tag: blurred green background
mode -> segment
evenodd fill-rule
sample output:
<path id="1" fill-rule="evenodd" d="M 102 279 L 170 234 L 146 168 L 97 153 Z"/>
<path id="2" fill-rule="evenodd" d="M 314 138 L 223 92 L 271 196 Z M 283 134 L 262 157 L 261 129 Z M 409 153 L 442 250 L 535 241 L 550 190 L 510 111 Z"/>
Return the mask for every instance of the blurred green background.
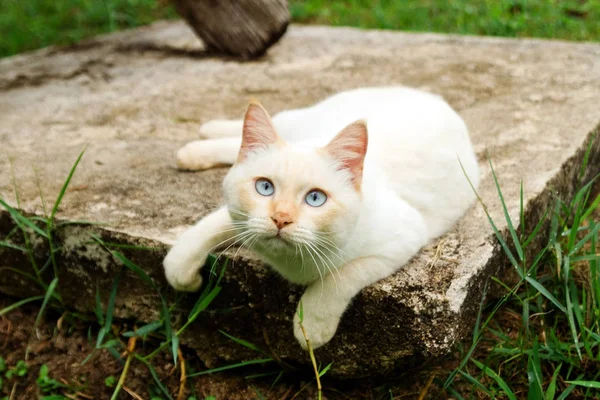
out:
<path id="1" fill-rule="evenodd" d="M 600 0 L 377 0 L 348 0 L 344 1 L 306 0 L 289 0 L 290 10 L 294 22 L 352 26 L 370 28 L 518 37 L 537 37 L 572 40 L 600 40 Z M 69 44 L 97 34 L 144 25 L 159 19 L 178 17 L 166 0 L 0 0 L 0 57 L 55 44 Z"/>

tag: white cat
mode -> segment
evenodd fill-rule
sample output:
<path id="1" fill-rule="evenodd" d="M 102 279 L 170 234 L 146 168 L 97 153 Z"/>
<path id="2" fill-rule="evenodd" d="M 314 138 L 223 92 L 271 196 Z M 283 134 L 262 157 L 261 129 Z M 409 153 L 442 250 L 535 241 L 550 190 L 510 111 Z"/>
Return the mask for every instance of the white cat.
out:
<path id="1" fill-rule="evenodd" d="M 289 281 L 308 286 L 301 300 L 305 329 L 314 348 L 324 345 L 334 336 L 342 315 L 354 296 L 363 288 L 392 274 L 404 265 L 430 240 L 446 232 L 469 207 L 475 196 L 459 164 L 459 159 L 474 186 L 478 185 L 479 175 L 477 162 L 464 121 L 438 96 L 407 88 L 363 88 L 340 93 L 311 107 L 281 112 L 271 119 L 259 103 L 251 103 L 243 121 L 212 121 L 202 126 L 201 133 L 209 139 L 189 143 L 178 152 L 178 165 L 181 169 L 200 170 L 223 164 L 233 164 L 223 182 L 225 206 L 206 216 L 182 235 L 164 260 L 166 278 L 177 290 L 196 291 L 202 284 L 199 272 L 209 253 L 218 247 L 234 243 L 244 245 L 261 255 L 265 261 Z M 294 317 L 294 333 L 301 345 L 306 348 L 297 313 Z"/>

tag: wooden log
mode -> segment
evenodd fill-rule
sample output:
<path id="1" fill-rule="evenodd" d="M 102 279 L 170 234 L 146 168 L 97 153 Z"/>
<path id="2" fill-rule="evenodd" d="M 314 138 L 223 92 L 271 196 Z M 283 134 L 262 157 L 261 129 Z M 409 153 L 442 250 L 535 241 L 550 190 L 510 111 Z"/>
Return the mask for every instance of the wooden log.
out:
<path id="1" fill-rule="evenodd" d="M 244 59 L 254 58 L 263 55 L 270 46 L 278 41 L 286 31 L 290 18 L 287 6 L 287 0 L 172 0 L 176 10 L 204 43 L 208 51 L 221 53 Z"/>

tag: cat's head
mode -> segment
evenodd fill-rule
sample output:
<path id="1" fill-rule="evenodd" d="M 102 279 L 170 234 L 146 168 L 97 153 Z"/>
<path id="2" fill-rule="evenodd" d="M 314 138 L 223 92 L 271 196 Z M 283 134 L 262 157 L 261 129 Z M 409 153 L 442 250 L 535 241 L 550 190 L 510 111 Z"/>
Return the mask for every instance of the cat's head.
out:
<path id="1" fill-rule="evenodd" d="M 254 240 L 263 248 L 273 252 L 298 254 L 298 246 L 316 246 L 322 248 L 342 247 L 349 235 L 353 233 L 361 205 L 361 189 L 363 165 L 367 149 L 367 129 L 364 121 L 358 121 L 344 128 L 327 146 L 320 148 L 306 148 L 285 142 L 278 136 L 266 110 L 259 103 L 251 103 L 245 116 L 242 142 L 237 161 L 224 179 L 224 192 L 226 201 L 232 217 L 247 234 L 249 244 Z"/>

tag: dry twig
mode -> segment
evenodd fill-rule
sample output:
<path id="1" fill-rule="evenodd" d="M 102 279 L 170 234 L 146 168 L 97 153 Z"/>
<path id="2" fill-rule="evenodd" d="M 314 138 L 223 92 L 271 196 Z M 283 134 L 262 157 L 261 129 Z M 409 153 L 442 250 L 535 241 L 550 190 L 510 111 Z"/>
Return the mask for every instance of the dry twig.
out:
<path id="1" fill-rule="evenodd" d="M 307 344 L 307 348 L 309 353 L 314 370 L 317 384 L 318 394 L 318 399 L 321 400 L 322 396 L 322 388 L 320 380 L 320 377 L 316 361 L 313 350 L 303 324 L 300 321 L 299 325 L 302 331 L 302 332 Z"/>
<path id="2" fill-rule="evenodd" d="M 184 360 L 182 352 L 180 347 L 178 347 L 177 351 L 181 369 L 180 385 L 177 400 L 183 400 L 185 394 L 186 378 L 187 380 L 186 373 L 185 360 Z"/>
<path id="3" fill-rule="evenodd" d="M 133 357 L 137 340 L 137 337 L 134 336 L 129 339 L 127 347 L 127 353 L 128 353 L 125 365 L 120 377 L 116 388 L 112 395 L 111 400 L 117 400 L 120 390 L 123 386 L 125 379 L 127 375 L 130 364 Z"/>

